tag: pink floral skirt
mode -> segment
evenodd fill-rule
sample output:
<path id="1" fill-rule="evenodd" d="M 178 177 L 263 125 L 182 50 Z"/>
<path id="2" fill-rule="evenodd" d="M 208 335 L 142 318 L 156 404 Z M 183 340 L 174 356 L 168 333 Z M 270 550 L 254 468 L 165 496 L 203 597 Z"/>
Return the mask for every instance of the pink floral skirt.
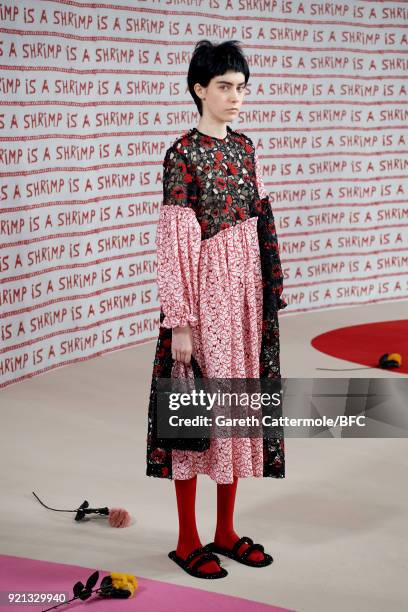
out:
<path id="1" fill-rule="evenodd" d="M 192 328 L 193 340 L 193 351 L 205 378 L 259 378 L 259 364 L 262 336 L 262 276 L 257 229 L 257 216 L 219 232 L 209 239 L 202 241 L 198 271 L 198 311 L 199 323 Z M 211 438 L 209 449 L 203 452 L 172 450 L 172 469 L 173 479 L 189 479 L 198 474 L 208 474 L 215 482 L 224 484 L 232 483 L 235 476 L 241 478 L 252 476 L 263 477 L 263 438 L 232 438 Z M 174 376 L 183 375 L 184 364 L 176 362 L 172 372 Z"/>

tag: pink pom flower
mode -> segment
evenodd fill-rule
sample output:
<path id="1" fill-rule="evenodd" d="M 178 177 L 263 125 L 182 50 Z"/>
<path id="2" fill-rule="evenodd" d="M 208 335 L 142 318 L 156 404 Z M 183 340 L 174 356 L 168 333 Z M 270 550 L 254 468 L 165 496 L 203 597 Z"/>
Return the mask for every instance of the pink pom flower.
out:
<path id="1" fill-rule="evenodd" d="M 120 528 L 127 527 L 131 524 L 131 518 L 129 514 L 126 509 L 120 508 L 110 508 L 109 513 L 108 519 L 110 527 L 116 527 Z"/>

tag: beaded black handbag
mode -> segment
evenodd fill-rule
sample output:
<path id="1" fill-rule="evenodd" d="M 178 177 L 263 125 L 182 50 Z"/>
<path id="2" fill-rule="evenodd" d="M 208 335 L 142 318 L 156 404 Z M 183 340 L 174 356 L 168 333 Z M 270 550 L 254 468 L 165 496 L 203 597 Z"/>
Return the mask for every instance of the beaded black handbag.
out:
<path id="1" fill-rule="evenodd" d="M 156 437 L 157 446 L 167 450 L 189 450 L 202 452 L 210 448 L 210 438 L 160 438 Z M 191 364 L 184 366 L 191 369 L 193 376 L 189 377 L 188 382 L 190 390 L 194 385 L 194 379 L 197 378 L 203 379 L 203 375 L 200 366 L 192 354 L 191 357 Z M 161 375 L 161 378 L 172 378 L 173 367 L 176 362 L 172 357 L 170 352 L 169 356 L 165 360 Z M 157 435 L 157 410 L 158 410 L 157 393 L 154 409 L 154 417 L 153 430 Z"/>

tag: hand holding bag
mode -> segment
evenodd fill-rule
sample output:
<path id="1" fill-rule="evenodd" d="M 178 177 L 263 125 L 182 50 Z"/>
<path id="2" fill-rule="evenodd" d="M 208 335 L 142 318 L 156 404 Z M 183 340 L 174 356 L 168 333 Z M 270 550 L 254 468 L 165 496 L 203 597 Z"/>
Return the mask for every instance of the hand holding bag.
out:
<path id="1" fill-rule="evenodd" d="M 174 360 L 170 352 L 168 359 L 166 358 L 160 378 L 186 378 L 190 379 L 187 384 L 190 390 L 194 388 L 194 379 L 197 378 L 203 379 L 203 375 L 198 363 L 192 354 L 191 357 L 191 364 L 186 364 Z M 157 438 L 157 445 L 164 449 L 189 450 L 202 452 L 210 448 L 210 438 Z M 157 394 L 156 396 L 155 414 L 154 425 L 154 430 L 157 435 L 157 409 L 158 411 Z M 181 373 L 181 375 L 174 376 L 174 369 Z"/>

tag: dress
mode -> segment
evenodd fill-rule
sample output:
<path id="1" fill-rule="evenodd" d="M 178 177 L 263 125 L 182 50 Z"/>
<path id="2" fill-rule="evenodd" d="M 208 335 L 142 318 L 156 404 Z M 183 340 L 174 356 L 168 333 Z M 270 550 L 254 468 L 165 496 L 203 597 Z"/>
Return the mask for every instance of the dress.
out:
<path id="1" fill-rule="evenodd" d="M 158 447 L 153 426 L 153 413 L 157 383 L 164 361 L 171 351 L 172 327 L 190 325 L 192 330 L 194 355 L 205 378 L 280 378 L 278 310 L 288 306 L 282 298 L 283 280 L 277 237 L 270 201 L 262 181 L 259 162 L 251 139 L 227 126 L 227 136 L 223 139 L 208 136 L 194 128 L 177 139 L 167 151 L 163 164 L 163 202 L 157 227 L 158 288 L 160 305 L 160 326 L 153 368 L 148 419 L 146 475 L 172 479 L 187 479 L 199 473 L 207 474 L 218 483 L 232 483 L 234 477 L 285 477 L 284 439 L 255 438 L 211 438 L 208 450 L 201 451 L 168 450 Z"/>

